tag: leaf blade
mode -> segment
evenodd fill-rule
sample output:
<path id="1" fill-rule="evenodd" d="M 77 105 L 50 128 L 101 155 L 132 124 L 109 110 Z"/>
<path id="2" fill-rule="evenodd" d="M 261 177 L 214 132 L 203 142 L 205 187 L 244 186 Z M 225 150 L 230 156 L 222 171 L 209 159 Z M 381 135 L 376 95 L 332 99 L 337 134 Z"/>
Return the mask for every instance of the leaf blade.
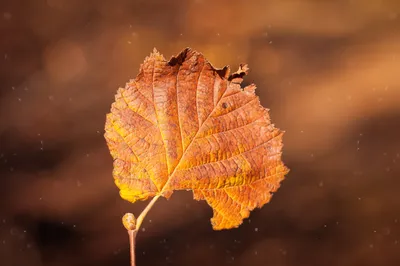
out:
<path id="1" fill-rule="evenodd" d="M 206 200 L 214 211 L 213 226 L 215 230 L 237 227 L 243 219 L 248 217 L 251 210 L 268 202 L 270 198 L 270 193 L 277 189 L 288 170 L 281 161 L 282 138 L 283 133 L 271 124 L 267 109 L 263 108 L 254 92 L 254 84 L 242 90 L 240 86 L 243 77 L 248 71 L 247 65 L 241 65 L 239 71 L 229 75 L 229 68 L 216 69 L 199 53 L 188 48 L 167 62 L 156 50 L 146 59 L 136 80 L 125 88 L 133 98 L 126 98 L 123 90 L 113 105 L 138 113 L 123 121 L 126 117 L 116 106 L 106 118 L 106 137 L 114 162 L 114 176 L 122 197 L 130 201 L 143 200 L 156 195 L 170 196 L 174 190 L 193 190 L 194 198 Z M 127 131 L 135 126 L 141 129 L 132 129 L 133 136 L 147 133 L 145 141 L 151 148 L 145 151 L 142 146 L 135 147 L 128 134 L 122 134 L 116 146 L 115 131 L 121 128 Z M 129 145 L 132 155 L 135 148 L 141 151 L 144 163 L 139 165 L 139 155 L 134 158 L 128 156 L 129 151 L 122 143 Z M 140 165 L 146 170 L 146 174 L 140 172 Z M 117 128 L 112 126 L 112 122 L 119 123 Z M 151 86 L 149 75 L 152 70 Z M 129 128 L 123 128 L 127 123 Z"/>

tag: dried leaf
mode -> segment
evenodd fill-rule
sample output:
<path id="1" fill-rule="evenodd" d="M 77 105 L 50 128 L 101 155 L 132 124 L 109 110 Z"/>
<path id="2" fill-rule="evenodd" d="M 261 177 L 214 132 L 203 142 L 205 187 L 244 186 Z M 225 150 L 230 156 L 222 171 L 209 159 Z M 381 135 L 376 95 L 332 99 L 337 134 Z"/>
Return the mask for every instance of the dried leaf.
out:
<path id="1" fill-rule="evenodd" d="M 196 200 L 205 200 L 213 209 L 214 215 L 211 220 L 214 230 L 238 227 L 255 207 L 260 207 L 270 200 L 272 192 L 276 191 L 288 170 L 281 161 L 282 139 L 283 132 L 276 128 L 271 123 L 267 110 L 260 105 L 259 98 L 254 94 L 255 84 L 241 89 L 240 84 L 248 70 L 247 65 L 241 65 L 237 72 L 230 74 L 230 68 L 216 69 L 198 52 L 188 48 L 168 61 L 155 50 L 142 64 L 138 76 L 119 89 L 106 120 L 106 138 L 114 163 L 113 177 L 120 190 L 121 197 L 131 202 L 161 195 L 168 198 L 174 190 L 192 190 Z"/>

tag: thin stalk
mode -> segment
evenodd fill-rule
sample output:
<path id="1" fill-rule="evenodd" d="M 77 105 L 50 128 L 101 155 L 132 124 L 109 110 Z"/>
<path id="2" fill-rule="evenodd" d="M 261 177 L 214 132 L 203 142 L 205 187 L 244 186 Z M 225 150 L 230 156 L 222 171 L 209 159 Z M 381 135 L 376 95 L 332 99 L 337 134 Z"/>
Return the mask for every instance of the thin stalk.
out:
<path id="1" fill-rule="evenodd" d="M 129 239 L 130 245 L 130 258 L 131 266 L 135 266 L 135 246 L 137 230 L 128 230 Z"/>
<path id="2" fill-rule="evenodd" d="M 123 223 L 125 227 L 127 230 L 129 236 L 130 250 L 130 258 L 131 266 L 135 266 L 135 253 L 136 237 L 140 227 L 143 222 L 144 219 L 155 203 L 160 197 L 160 195 L 158 195 L 153 198 L 139 216 L 136 221 L 133 215 L 134 214 L 125 214 L 124 218 L 123 219 Z"/>
<path id="3" fill-rule="evenodd" d="M 146 207 L 141 213 L 137 219 L 136 226 L 136 230 L 138 231 L 143 221 L 147 214 L 151 209 L 155 203 L 160 197 L 160 195 L 156 195 L 149 203 Z"/>

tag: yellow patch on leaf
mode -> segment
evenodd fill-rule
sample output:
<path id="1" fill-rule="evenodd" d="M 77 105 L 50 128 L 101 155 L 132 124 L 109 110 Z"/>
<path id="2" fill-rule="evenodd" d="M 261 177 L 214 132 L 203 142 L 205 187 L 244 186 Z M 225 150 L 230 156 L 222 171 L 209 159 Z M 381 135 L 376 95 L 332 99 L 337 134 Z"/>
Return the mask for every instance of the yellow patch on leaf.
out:
<path id="1" fill-rule="evenodd" d="M 231 74 L 229 67 L 217 70 L 197 51 L 188 48 L 168 61 L 155 50 L 144 62 L 137 77 L 118 90 L 110 112 L 107 116 L 105 128 L 105 137 L 114 161 L 113 175 L 120 192 L 121 197 L 131 202 L 161 195 L 168 198 L 174 190 L 192 190 L 196 200 L 205 200 L 213 208 L 214 216 L 211 221 L 214 229 L 227 229 L 239 226 L 252 210 L 269 202 L 272 192 L 276 191 L 288 170 L 281 161 L 282 139 L 283 132 L 272 125 L 267 110 L 260 105 L 259 98 L 255 94 L 255 84 L 241 89 L 240 85 L 248 69 L 247 65 L 241 65 L 238 71 Z"/>

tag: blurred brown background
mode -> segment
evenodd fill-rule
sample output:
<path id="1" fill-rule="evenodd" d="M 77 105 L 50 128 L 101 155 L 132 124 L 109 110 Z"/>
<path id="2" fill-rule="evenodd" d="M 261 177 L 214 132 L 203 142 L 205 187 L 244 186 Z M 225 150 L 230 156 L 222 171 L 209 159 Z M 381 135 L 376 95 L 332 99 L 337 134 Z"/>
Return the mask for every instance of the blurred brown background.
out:
<path id="1" fill-rule="evenodd" d="M 271 109 L 271 117 L 276 126 L 286 131 L 283 160 L 292 170 L 271 203 L 253 212 L 240 228 L 227 231 L 213 232 L 209 220 L 212 211 L 205 202 L 194 202 L 190 192 L 178 192 L 168 201 L 160 200 L 147 217 L 138 238 L 137 265 L 297 265 L 339 265 L 343 266 L 400 265 L 400 15 L 400 0 L 350 0 L 322 1 L 310 0 L 198 1 L 92 0 L 7 0 L 0 3 L 0 266 L 129 265 L 127 234 L 121 223 L 121 216 L 128 211 L 139 213 L 146 203 L 129 204 L 120 199 L 112 178 L 112 162 L 103 135 L 105 116 L 114 100 L 116 89 L 138 73 L 139 65 L 155 46 L 167 58 L 189 46 L 203 53 L 217 68 L 229 64 L 235 70 L 241 62 L 249 63 L 251 72 L 244 83 L 255 82 L 263 105 Z"/>

